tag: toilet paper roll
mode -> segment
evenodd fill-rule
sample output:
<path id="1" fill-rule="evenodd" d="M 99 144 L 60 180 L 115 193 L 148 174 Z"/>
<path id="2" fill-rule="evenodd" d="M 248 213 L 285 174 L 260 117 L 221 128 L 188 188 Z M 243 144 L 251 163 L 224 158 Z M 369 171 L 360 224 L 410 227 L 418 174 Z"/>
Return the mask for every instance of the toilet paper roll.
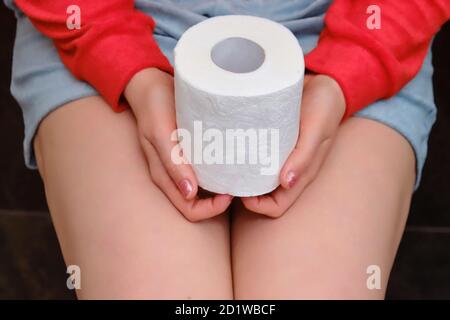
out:
<path id="1" fill-rule="evenodd" d="M 190 28 L 183 34 L 174 51 L 175 63 L 175 92 L 178 135 L 184 158 L 192 164 L 200 186 L 212 192 L 237 196 L 253 196 L 267 193 L 275 189 L 279 184 L 279 172 L 296 143 L 299 131 L 300 105 L 304 73 L 303 52 L 295 36 L 285 27 L 267 19 L 250 16 L 222 16 L 208 19 Z"/>

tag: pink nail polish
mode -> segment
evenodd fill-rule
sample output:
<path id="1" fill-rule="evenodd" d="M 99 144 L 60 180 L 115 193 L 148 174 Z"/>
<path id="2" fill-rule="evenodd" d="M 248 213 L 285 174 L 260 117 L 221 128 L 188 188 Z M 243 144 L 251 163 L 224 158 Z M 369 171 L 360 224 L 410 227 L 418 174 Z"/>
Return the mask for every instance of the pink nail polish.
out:
<path id="1" fill-rule="evenodd" d="M 191 183 L 188 179 L 184 179 L 180 181 L 179 186 L 180 189 L 182 193 L 185 197 L 188 197 L 191 193 L 193 191 L 193 187 Z"/>
<path id="2" fill-rule="evenodd" d="M 292 188 L 296 182 L 296 176 L 294 172 L 293 171 L 289 171 L 286 176 L 286 179 L 288 183 L 289 188 Z"/>

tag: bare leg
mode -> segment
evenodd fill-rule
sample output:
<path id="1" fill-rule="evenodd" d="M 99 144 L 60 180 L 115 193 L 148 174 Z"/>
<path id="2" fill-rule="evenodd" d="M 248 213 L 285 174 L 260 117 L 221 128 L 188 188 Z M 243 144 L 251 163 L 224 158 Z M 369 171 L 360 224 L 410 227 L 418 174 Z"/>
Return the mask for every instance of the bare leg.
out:
<path id="1" fill-rule="evenodd" d="M 232 299 L 232 287 L 229 245 L 229 228 L 227 215 L 223 215 L 201 223 L 190 223 L 178 212 L 151 181 L 147 164 L 139 147 L 134 119 L 130 113 L 116 114 L 98 96 L 80 100 L 58 109 L 47 117 L 41 125 L 35 143 L 39 168 L 44 181 L 48 202 L 66 263 L 81 266 L 81 290 L 77 291 L 78 298 L 159 298 Z"/>
<path id="2" fill-rule="evenodd" d="M 234 289 L 236 299 L 279 298 L 283 299 L 312 298 L 383 298 L 392 264 L 404 229 L 414 184 L 414 154 L 408 142 L 397 132 L 379 123 L 366 119 L 352 118 L 343 125 L 339 132 L 333 147 L 317 178 L 305 191 L 283 217 L 274 220 L 250 213 L 241 207 L 233 212 L 232 239 Z M 366 283 L 368 276 L 367 267 L 375 264 L 381 268 L 381 290 L 369 290 Z"/>

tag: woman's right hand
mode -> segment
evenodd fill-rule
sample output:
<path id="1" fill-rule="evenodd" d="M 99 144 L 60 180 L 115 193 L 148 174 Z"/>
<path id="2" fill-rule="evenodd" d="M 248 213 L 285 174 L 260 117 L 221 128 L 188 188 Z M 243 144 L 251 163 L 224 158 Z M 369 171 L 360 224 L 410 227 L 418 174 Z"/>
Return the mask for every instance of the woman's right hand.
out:
<path id="1" fill-rule="evenodd" d="M 170 140 L 176 129 L 176 124 L 173 77 L 167 73 L 155 68 L 147 68 L 135 74 L 126 87 L 124 94 L 136 118 L 140 142 L 148 162 L 151 176 L 153 181 L 166 195 L 175 207 L 190 221 L 197 221 L 213 217 L 225 211 L 232 201 L 232 195 L 216 195 L 209 198 L 200 199 L 197 195 L 198 191 L 198 186 L 195 174 L 190 164 L 185 163 L 177 164 L 172 160 L 172 149 L 177 148 L 178 142 Z"/>

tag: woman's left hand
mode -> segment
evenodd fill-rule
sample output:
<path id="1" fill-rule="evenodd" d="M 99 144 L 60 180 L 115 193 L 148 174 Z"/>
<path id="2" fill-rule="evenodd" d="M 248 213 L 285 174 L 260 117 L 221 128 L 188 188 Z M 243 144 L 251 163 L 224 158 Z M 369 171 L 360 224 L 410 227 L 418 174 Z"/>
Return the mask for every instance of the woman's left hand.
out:
<path id="1" fill-rule="evenodd" d="M 242 198 L 243 205 L 251 211 L 272 217 L 279 217 L 291 206 L 304 190 L 315 178 L 331 147 L 333 139 L 345 112 L 346 103 L 342 90 L 336 81 L 329 76 L 321 75 L 305 75 L 301 110 L 300 133 L 296 146 L 285 163 L 280 173 L 280 180 L 281 186 L 269 194 L 260 196 Z"/>

